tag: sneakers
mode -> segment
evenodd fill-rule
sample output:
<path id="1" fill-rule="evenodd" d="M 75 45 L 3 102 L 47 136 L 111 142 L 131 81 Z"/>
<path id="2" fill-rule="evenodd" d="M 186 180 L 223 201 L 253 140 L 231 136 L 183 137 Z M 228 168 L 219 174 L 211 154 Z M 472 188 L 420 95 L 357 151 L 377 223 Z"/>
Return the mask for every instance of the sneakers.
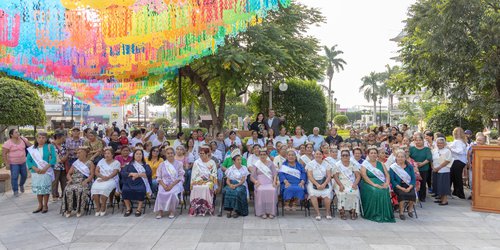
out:
<path id="1" fill-rule="evenodd" d="M 24 186 L 20 186 L 19 188 L 21 193 L 24 193 L 25 191 Z"/>

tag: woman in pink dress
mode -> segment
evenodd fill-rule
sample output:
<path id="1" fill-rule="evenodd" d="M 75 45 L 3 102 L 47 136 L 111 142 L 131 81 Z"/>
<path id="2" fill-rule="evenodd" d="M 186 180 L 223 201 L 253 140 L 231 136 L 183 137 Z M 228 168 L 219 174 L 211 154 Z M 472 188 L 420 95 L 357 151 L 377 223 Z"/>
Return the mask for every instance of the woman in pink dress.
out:
<path id="1" fill-rule="evenodd" d="M 184 175 L 184 171 L 183 166 L 181 162 L 175 160 L 174 151 L 173 147 L 166 147 L 166 161 L 162 162 L 159 166 L 156 171 L 157 180 L 158 184 L 158 192 L 155 204 L 154 210 L 157 214 L 156 218 L 159 219 L 163 216 L 163 211 L 168 211 L 169 215 L 168 217 L 172 220 L 175 216 L 175 210 L 179 203 L 179 195 L 183 190 Z"/>
<path id="2" fill-rule="evenodd" d="M 276 205 L 278 200 L 277 187 L 278 185 L 276 169 L 275 165 L 268 159 L 267 150 L 266 148 L 262 148 L 259 153 L 259 160 L 250 168 L 251 172 L 251 180 L 255 186 L 255 210 L 256 216 L 260 216 L 264 219 L 268 218 L 272 219 L 276 216 L 277 210 Z"/>
<path id="3" fill-rule="evenodd" d="M 199 151 L 200 158 L 194 162 L 192 169 L 191 180 L 190 208 L 189 213 L 191 216 L 195 216 L 199 215 L 204 216 L 208 213 L 208 214 L 212 215 L 214 211 L 213 197 L 214 193 L 214 184 L 217 183 L 217 167 L 215 162 L 210 159 L 210 150 L 207 146 L 202 146 Z"/>

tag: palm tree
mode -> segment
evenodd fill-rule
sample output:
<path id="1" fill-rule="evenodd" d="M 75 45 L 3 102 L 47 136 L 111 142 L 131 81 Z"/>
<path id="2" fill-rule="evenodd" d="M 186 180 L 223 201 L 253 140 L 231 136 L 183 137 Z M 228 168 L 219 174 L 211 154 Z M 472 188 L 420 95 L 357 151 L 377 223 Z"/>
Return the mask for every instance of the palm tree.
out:
<path id="1" fill-rule="evenodd" d="M 348 64 L 343 60 L 344 59 L 337 57 L 342 54 L 343 54 L 343 51 L 338 50 L 335 48 L 339 45 L 335 45 L 330 48 L 326 46 L 324 46 L 324 50 L 327 58 L 327 62 L 328 64 L 326 74 L 328 78 L 329 83 L 328 92 L 328 98 L 330 106 L 330 121 L 334 120 L 333 119 L 332 95 L 332 82 L 334 73 L 344 69 L 344 65 Z"/>
<path id="2" fill-rule="evenodd" d="M 386 71 L 382 73 L 380 73 L 380 80 L 382 83 L 380 87 L 380 96 L 383 97 L 388 97 L 388 123 L 391 123 L 391 112 L 393 108 L 393 101 L 394 93 L 389 84 L 390 79 L 400 71 L 400 67 L 396 66 L 391 67 L 388 63 L 385 67 L 386 67 Z"/>
<path id="3" fill-rule="evenodd" d="M 373 102 L 373 120 L 375 124 L 376 122 L 376 115 L 377 101 L 380 94 L 380 87 L 378 84 L 380 77 L 379 73 L 371 72 L 369 76 L 365 76 L 361 79 L 363 83 L 362 84 L 359 89 L 360 92 L 364 91 L 363 92 L 364 98 L 369 102 Z"/>

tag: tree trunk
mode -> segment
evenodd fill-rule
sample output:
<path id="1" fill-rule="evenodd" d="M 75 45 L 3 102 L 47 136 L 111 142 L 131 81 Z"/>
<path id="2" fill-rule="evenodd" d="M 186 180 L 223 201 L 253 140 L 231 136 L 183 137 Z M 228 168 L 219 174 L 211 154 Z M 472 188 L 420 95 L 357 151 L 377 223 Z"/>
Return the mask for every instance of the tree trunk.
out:
<path id="1" fill-rule="evenodd" d="M 194 105 L 192 102 L 189 107 L 189 123 L 191 127 L 196 127 L 195 120 L 196 120 L 195 118 L 194 109 Z"/>
<path id="2" fill-rule="evenodd" d="M 7 130 L 8 126 L 4 125 L 0 125 L 0 143 L 4 143 L 6 139 L 5 132 Z"/>
<path id="3" fill-rule="evenodd" d="M 374 107 L 373 117 L 374 125 L 377 125 L 377 113 L 376 108 L 377 110 L 376 100 L 374 100 L 374 104 L 373 109 Z"/>
<path id="4" fill-rule="evenodd" d="M 329 122 L 330 123 L 333 125 L 333 115 L 332 98 L 331 90 L 332 86 L 332 78 L 329 78 L 329 82 L 328 95 L 328 101 L 330 109 L 330 113 Z"/>
<path id="5" fill-rule="evenodd" d="M 497 105 L 499 105 L 500 107 L 500 75 L 497 75 L 496 79 L 496 83 L 497 97 Z M 497 121 L 496 125 L 497 131 L 500 131 L 500 111 L 498 110 L 496 110 L 496 115 Z M 499 138 L 496 140 L 500 140 L 500 136 Z"/>

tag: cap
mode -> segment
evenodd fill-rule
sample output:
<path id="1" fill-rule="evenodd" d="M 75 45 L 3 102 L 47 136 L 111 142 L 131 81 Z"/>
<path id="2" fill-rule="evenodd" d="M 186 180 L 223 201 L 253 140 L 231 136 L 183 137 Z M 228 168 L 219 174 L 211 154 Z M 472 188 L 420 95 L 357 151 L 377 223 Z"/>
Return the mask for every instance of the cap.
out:
<path id="1" fill-rule="evenodd" d="M 467 130 L 466 129 L 465 134 L 472 135 L 472 131 L 471 130 Z"/>
<path id="2" fill-rule="evenodd" d="M 237 156 L 241 155 L 240 150 L 238 149 L 236 149 L 232 151 L 231 154 L 231 158 L 233 158 Z"/>

